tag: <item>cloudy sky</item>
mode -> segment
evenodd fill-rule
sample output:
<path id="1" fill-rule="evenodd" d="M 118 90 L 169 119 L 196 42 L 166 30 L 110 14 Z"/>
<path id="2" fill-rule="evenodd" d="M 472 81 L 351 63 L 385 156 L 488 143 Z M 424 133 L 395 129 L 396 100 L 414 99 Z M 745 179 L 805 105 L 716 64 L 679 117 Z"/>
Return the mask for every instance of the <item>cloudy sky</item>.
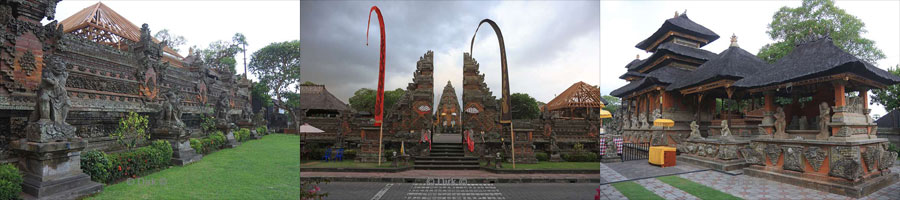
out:
<path id="1" fill-rule="evenodd" d="M 648 37 L 659 28 L 666 19 L 673 17 L 677 10 L 680 14 L 686 10 L 691 19 L 717 33 L 721 38 L 702 48 L 718 54 L 730 45 L 729 38 L 733 33 L 737 36 L 739 46 L 749 52 L 756 54 L 763 45 L 774 42 L 766 33 L 767 27 L 776 11 L 783 6 L 796 7 L 801 5 L 801 1 L 602 1 L 600 5 L 601 9 L 600 63 L 601 67 L 602 92 L 606 94 L 628 82 L 617 78 L 627 70 L 623 67 L 638 55 L 644 59 L 651 55 L 633 46 Z M 900 16 L 900 1 L 836 1 L 836 6 L 864 21 L 867 32 L 861 36 L 875 41 L 876 46 L 884 52 L 886 58 L 874 64 L 883 68 L 900 64 Z M 872 104 L 873 115 L 881 115 L 885 113 L 883 106 Z"/>
<path id="2" fill-rule="evenodd" d="M 405 88 L 412 80 L 416 62 L 428 50 L 434 51 L 435 100 L 439 99 L 443 88 L 449 79 L 461 96 L 463 52 L 468 52 L 471 38 L 479 22 L 486 17 L 494 20 L 501 28 L 506 46 L 511 93 L 528 93 L 539 101 L 547 102 L 575 82 L 583 81 L 594 85 L 598 84 L 600 69 L 600 1 L 536 2 L 474 2 L 452 1 L 428 2 L 407 1 L 395 2 L 348 2 L 302 1 L 300 5 L 301 24 L 302 80 L 323 84 L 339 98 L 346 101 L 360 88 L 377 88 L 379 37 L 377 21 L 374 16 L 369 37 L 369 46 L 366 46 L 366 30 L 369 8 L 374 5 L 380 8 L 385 19 L 387 50 L 385 89 Z M 500 96 L 501 80 L 498 42 L 492 29 L 486 25 L 480 29 L 474 45 L 474 58 L 479 62 L 487 83 L 496 96 Z"/>
<path id="3" fill-rule="evenodd" d="M 235 33 L 239 32 L 245 35 L 249 43 L 247 55 L 271 43 L 298 39 L 300 30 L 299 21 L 299 1 L 103 1 L 103 3 L 139 27 L 146 22 L 153 33 L 163 29 L 169 29 L 170 34 L 185 36 L 187 43 L 181 48 L 179 53 L 186 56 L 188 52 L 188 47 L 196 45 L 201 48 L 206 48 L 209 43 L 218 40 L 230 40 Z M 86 7 L 96 4 L 98 1 L 65 0 L 58 3 L 56 13 L 57 20 L 61 21 Z M 239 73 L 243 73 L 242 57 L 239 53 L 235 58 L 239 61 L 236 69 Z"/>

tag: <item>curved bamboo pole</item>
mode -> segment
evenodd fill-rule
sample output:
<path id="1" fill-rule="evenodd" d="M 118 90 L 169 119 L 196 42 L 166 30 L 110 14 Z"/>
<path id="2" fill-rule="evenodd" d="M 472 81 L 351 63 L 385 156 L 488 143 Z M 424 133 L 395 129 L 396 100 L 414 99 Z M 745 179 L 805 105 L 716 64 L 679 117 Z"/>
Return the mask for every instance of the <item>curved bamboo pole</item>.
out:
<path id="1" fill-rule="evenodd" d="M 504 124 L 508 123 L 510 127 L 512 154 L 512 160 L 514 170 L 515 168 L 515 136 L 511 120 L 509 92 L 509 85 L 507 67 L 507 63 L 504 40 L 499 26 L 493 21 L 489 19 L 483 19 L 478 25 L 470 43 L 470 55 L 474 55 L 472 53 L 475 37 L 482 24 L 487 23 L 492 27 L 498 38 L 500 50 L 501 59 L 502 81 L 502 91 L 500 124 Z"/>
<path id="2" fill-rule="evenodd" d="M 378 86 L 376 95 L 375 116 L 375 125 L 379 127 L 379 144 L 378 165 L 381 165 L 382 153 L 383 123 L 383 110 L 384 88 L 384 83 L 385 63 L 386 57 L 385 28 L 384 24 L 383 17 L 380 10 L 377 6 L 372 6 L 370 10 L 368 24 L 367 22 L 366 40 L 366 44 L 368 47 L 368 40 L 369 26 L 371 22 L 371 15 L 373 11 L 376 13 L 379 22 L 380 30 L 380 52 L 379 69 Z"/>

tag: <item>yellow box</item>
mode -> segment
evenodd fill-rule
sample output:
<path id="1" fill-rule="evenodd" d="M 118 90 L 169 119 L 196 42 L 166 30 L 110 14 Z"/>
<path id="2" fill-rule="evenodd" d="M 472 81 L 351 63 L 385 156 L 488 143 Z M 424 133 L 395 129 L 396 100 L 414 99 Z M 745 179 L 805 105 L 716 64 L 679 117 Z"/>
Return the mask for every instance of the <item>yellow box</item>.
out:
<path id="1" fill-rule="evenodd" d="M 676 148 L 672 147 L 664 146 L 651 146 L 649 150 L 649 163 L 657 165 L 661 165 L 665 164 L 664 161 L 664 153 L 668 151 L 676 151 Z"/>

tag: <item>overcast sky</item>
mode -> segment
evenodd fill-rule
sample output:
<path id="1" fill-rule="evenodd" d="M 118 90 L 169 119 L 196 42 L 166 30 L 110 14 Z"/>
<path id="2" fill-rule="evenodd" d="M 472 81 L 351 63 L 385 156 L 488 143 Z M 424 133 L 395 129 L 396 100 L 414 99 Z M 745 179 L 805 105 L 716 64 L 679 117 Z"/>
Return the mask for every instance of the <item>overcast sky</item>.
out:
<path id="1" fill-rule="evenodd" d="M 412 80 L 418 58 L 429 50 L 434 51 L 434 75 L 435 101 L 439 100 L 443 88 L 450 80 L 460 96 L 462 92 L 462 69 L 463 53 L 468 52 L 471 38 L 480 21 L 485 18 L 493 19 L 501 29 L 506 46 L 511 93 L 528 93 L 539 101 L 547 102 L 574 83 L 582 81 L 595 85 L 599 82 L 600 50 L 600 1 L 538 2 L 475 2 L 453 1 L 427 2 L 412 1 L 390 2 L 357 2 L 305 1 L 300 3 L 301 26 L 302 80 L 326 85 L 329 91 L 345 102 L 360 88 L 377 88 L 379 36 L 377 17 L 373 16 L 373 25 L 369 34 L 369 46 L 366 46 L 366 27 L 370 7 L 376 5 L 380 8 L 384 17 L 386 30 L 386 90 L 405 88 Z M 498 42 L 492 29 L 487 25 L 480 29 L 474 45 L 474 58 L 479 62 L 487 84 L 499 99 L 501 88 L 501 79 Z"/>
<path id="2" fill-rule="evenodd" d="M 702 48 L 718 54 L 730 45 L 729 38 L 733 33 L 737 36 L 739 46 L 755 55 L 763 45 L 774 42 L 765 34 L 775 12 L 783 6 L 796 7 L 801 5 L 801 1 L 602 1 L 600 5 L 601 9 L 600 63 L 601 67 L 602 91 L 605 95 L 628 82 L 617 78 L 627 70 L 623 67 L 638 55 L 643 59 L 652 55 L 634 47 L 639 42 L 648 37 L 663 24 L 664 20 L 672 18 L 677 10 L 680 14 L 686 10 L 690 19 L 717 33 L 721 38 Z M 836 1 L 836 6 L 857 17 L 863 21 L 868 32 L 861 35 L 876 42 L 875 45 L 883 51 L 886 57 L 874 65 L 885 69 L 890 66 L 900 64 L 900 1 Z M 885 111 L 883 106 L 871 104 L 872 114 L 883 115 Z"/>
<path id="3" fill-rule="evenodd" d="M 212 42 L 218 40 L 230 40 L 235 33 L 239 32 L 245 35 L 249 44 L 247 54 L 249 64 L 249 56 L 255 51 L 271 43 L 294 40 L 299 39 L 299 1 L 103 1 L 103 3 L 139 27 L 144 23 L 148 24 L 153 34 L 162 29 L 169 29 L 169 33 L 184 36 L 187 43 L 180 50 L 180 55 L 187 56 L 188 48 L 195 45 L 201 48 L 206 48 Z M 58 3 L 56 13 L 57 20 L 61 21 L 86 7 L 96 4 L 98 1 L 65 0 Z M 237 73 L 243 73 L 242 55 L 238 54 L 235 58 L 238 62 L 236 68 Z"/>

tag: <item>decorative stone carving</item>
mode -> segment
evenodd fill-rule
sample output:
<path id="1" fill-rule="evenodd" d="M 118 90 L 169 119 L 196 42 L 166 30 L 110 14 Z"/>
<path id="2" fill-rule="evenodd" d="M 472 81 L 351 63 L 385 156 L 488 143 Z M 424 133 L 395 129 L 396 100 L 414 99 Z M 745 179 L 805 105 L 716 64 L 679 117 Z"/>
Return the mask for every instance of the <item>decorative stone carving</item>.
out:
<path id="1" fill-rule="evenodd" d="M 783 145 L 782 147 L 784 152 L 784 160 L 783 169 L 801 172 L 804 172 L 804 167 L 803 162 L 801 157 L 802 155 L 802 146 Z"/>
<path id="2" fill-rule="evenodd" d="M 774 116 L 775 118 L 775 136 L 777 137 L 786 138 L 787 135 L 785 131 L 786 122 L 785 115 L 784 111 L 782 107 L 778 107 Z"/>
<path id="3" fill-rule="evenodd" d="M 662 115 L 660 110 L 659 108 L 652 110 L 652 113 L 650 121 L 654 121 L 658 119 L 662 119 Z"/>
<path id="4" fill-rule="evenodd" d="M 628 119 L 630 115 L 628 112 L 624 112 L 622 116 L 621 114 L 619 118 L 622 120 L 623 125 L 622 123 L 623 130 L 631 128 L 631 121 L 632 120 Z M 618 109 L 621 110 L 623 109 Z"/>
<path id="5" fill-rule="evenodd" d="M 650 126 L 648 122 L 648 121 L 647 117 L 645 113 L 641 113 L 639 119 L 641 123 L 641 129 L 648 129 Z"/>
<path id="6" fill-rule="evenodd" d="M 829 163 L 830 170 L 829 175 L 832 176 L 844 178 L 850 180 L 858 180 L 862 175 L 862 168 L 860 158 L 860 150 L 859 146 L 836 146 L 831 148 Z"/>
<path id="7" fill-rule="evenodd" d="M 768 157 L 770 162 L 774 165 L 777 163 L 780 156 L 782 150 L 775 144 L 767 144 L 765 148 L 765 152 Z"/>
<path id="8" fill-rule="evenodd" d="M 733 140 L 730 129 L 728 126 L 728 121 L 726 120 L 722 120 L 721 123 L 721 137 L 719 138 L 726 140 Z"/>
<path id="9" fill-rule="evenodd" d="M 898 153 L 896 152 L 888 151 L 884 151 L 881 156 L 878 167 L 880 170 L 884 170 L 889 168 L 894 165 L 894 162 L 896 162 L 896 158 L 898 157 Z"/>
<path id="10" fill-rule="evenodd" d="M 221 93 L 217 102 L 216 101 L 215 112 L 216 117 L 220 120 L 224 120 L 225 122 L 229 121 L 228 116 L 229 118 L 228 112 L 230 105 L 229 100 L 229 96 L 227 92 L 221 92 Z"/>
<path id="11" fill-rule="evenodd" d="M 721 148 L 720 147 L 718 158 L 724 160 L 730 160 L 737 159 L 738 157 L 738 149 L 736 145 L 726 145 Z"/>
<path id="12" fill-rule="evenodd" d="M 36 60 L 34 55 L 31 50 L 26 50 L 23 54 L 19 59 L 19 65 L 23 71 L 24 71 L 27 76 L 31 76 L 33 71 L 37 69 L 36 63 L 37 65 Z"/>
<path id="13" fill-rule="evenodd" d="M 813 147 L 808 147 L 804 152 L 804 156 L 809 164 L 812 166 L 813 170 L 817 172 L 819 170 L 827 156 L 826 151 L 822 149 L 819 147 L 811 146 Z"/>
<path id="14" fill-rule="evenodd" d="M 157 122 L 162 126 L 173 127 L 184 127 L 185 125 L 181 119 L 182 111 L 180 107 L 181 99 L 179 95 L 172 90 L 169 90 L 165 95 L 166 99 L 161 103 L 161 107 L 160 112 L 158 116 Z"/>
<path id="15" fill-rule="evenodd" d="M 760 126 L 756 127 L 758 128 L 758 131 L 760 135 L 763 135 L 768 134 L 768 133 L 764 127 Z"/>
<path id="16" fill-rule="evenodd" d="M 68 111 L 71 104 L 66 91 L 65 86 L 68 75 L 64 63 L 61 58 L 49 54 L 45 59 L 45 64 L 42 70 L 41 83 L 37 91 L 35 108 L 32 113 L 30 121 L 35 123 L 30 123 L 26 129 L 26 134 L 29 140 L 35 142 L 48 142 L 67 139 L 74 136 L 75 128 L 66 122 Z"/>
<path id="17" fill-rule="evenodd" d="M 702 135 L 701 135 L 699 130 L 699 126 L 696 121 L 692 121 L 690 125 L 691 130 L 690 134 L 689 139 L 702 139 Z"/>
<path id="18" fill-rule="evenodd" d="M 866 164 L 867 168 L 870 172 L 875 170 L 876 163 L 875 162 L 881 158 L 882 151 L 881 146 L 882 145 L 872 145 L 867 147 L 865 152 L 863 154 L 863 158 Z"/>
<path id="19" fill-rule="evenodd" d="M 706 156 L 711 157 L 716 157 L 719 149 L 717 145 L 705 145 Z"/>
<path id="20" fill-rule="evenodd" d="M 707 156 L 706 147 L 708 145 L 701 143 L 697 145 L 696 148 L 697 153 L 695 153 L 699 156 Z"/>
<path id="21" fill-rule="evenodd" d="M 746 163 L 758 165 L 765 165 L 765 161 L 762 152 L 756 150 L 748 146 L 746 147 L 745 147 L 740 150 L 743 157 Z"/>
<path id="22" fill-rule="evenodd" d="M 639 121 L 637 115 L 637 113 L 632 113 L 631 118 L 631 129 L 635 129 L 639 128 Z"/>
<path id="23" fill-rule="evenodd" d="M 831 121 L 831 109 L 827 102 L 822 102 L 819 106 L 819 114 L 818 118 L 819 118 L 818 126 L 819 132 L 816 136 L 816 139 L 820 140 L 824 140 L 828 138 L 830 133 L 830 129 L 827 124 Z"/>

